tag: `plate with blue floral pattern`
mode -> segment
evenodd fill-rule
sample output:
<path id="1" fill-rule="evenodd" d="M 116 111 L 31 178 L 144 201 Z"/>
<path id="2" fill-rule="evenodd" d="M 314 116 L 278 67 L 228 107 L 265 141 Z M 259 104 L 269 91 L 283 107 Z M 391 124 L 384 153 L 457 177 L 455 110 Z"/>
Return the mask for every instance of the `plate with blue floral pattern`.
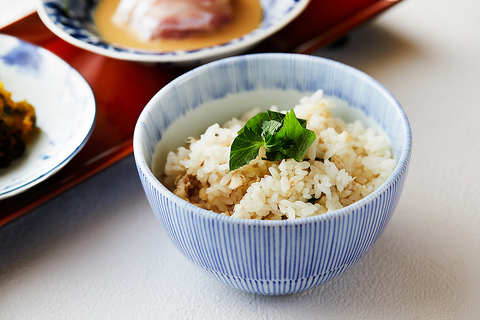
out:
<path id="1" fill-rule="evenodd" d="M 243 53 L 288 24 L 298 16 L 306 7 L 310 0 L 259 0 L 263 11 L 262 20 L 258 28 L 243 36 L 222 44 L 189 51 L 183 50 L 163 52 L 142 51 L 137 49 L 123 47 L 104 41 L 99 34 L 94 22 L 94 12 L 100 0 L 79 0 L 75 1 L 59 0 L 38 0 L 37 12 L 44 23 L 53 33 L 67 42 L 84 49 L 102 55 L 118 59 L 132 61 L 177 64 L 198 64 L 233 55 Z"/>
<path id="2" fill-rule="evenodd" d="M 14 37 L 0 34 L 0 81 L 3 85 L 4 89 L 12 93 L 11 99 L 17 102 L 25 100 L 35 108 L 38 131 L 35 137 L 26 147 L 25 153 L 19 158 L 13 161 L 8 167 L 0 169 L 0 200 L 20 193 L 46 179 L 67 164 L 81 149 L 89 138 L 94 126 L 96 114 L 96 105 L 94 95 L 89 85 L 82 75 L 59 57 L 47 50 Z"/>

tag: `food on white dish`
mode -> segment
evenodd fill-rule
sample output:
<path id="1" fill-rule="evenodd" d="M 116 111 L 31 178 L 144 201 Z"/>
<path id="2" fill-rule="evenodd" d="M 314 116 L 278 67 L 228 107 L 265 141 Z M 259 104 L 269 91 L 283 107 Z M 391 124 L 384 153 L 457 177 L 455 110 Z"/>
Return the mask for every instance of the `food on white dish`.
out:
<path id="1" fill-rule="evenodd" d="M 115 23 L 126 26 L 132 30 L 143 40 L 150 40 L 162 38 L 183 38 L 193 33 L 200 32 L 210 32 L 216 30 L 231 21 L 232 15 L 232 5 L 230 0 L 122 0 L 119 5 L 113 18 Z"/>
<path id="2" fill-rule="evenodd" d="M 98 5 L 95 12 L 95 24 L 102 38 L 110 43 L 130 48 L 135 48 L 161 52 L 180 50 L 195 50 L 225 43 L 242 36 L 254 30 L 260 26 L 262 19 L 262 10 L 259 0 L 133 0 L 101 0 Z"/>
<path id="3" fill-rule="evenodd" d="M 261 110 L 255 109 L 246 113 L 239 119 L 234 118 L 223 125 L 213 124 L 198 138 L 189 137 L 187 147 L 180 147 L 175 151 L 168 154 L 163 181 L 176 195 L 200 207 L 229 216 L 248 219 L 277 220 L 302 218 L 321 214 L 348 206 L 370 194 L 388 179 L 395 168 L 396 162 L 393 158 L 389 140 L 372 128 L 366 128 L 359 119 L 347 124 L 343 119 L 333 117 L 330 109 L 335 108 L 334 100 L 324 96 L 321 90 L 311 96 L 302 98 L 299 104 L 292 109 L 299 126 L 306 120 L 306 129 L 314 132 L 313 143 L 299 154 L 295 154 L 291 158 L 276 154 L 280 151 L 287 155 L 291 153 L 288 149 L 293 145 L 297 147 L 299 143 L 290 138 L 283 139 L 287 145 L 279 146 L 272 142 L 273 147 L 268 149 L 268 143 L 258 143 L 253 160 L 249 160 L 252 154 L 238 163 L 234 152 L 247 154 L 252 150 L 246 141 L 250 139 L 254 145 L 259 140 L 251 136 L 244 139 L 246 143 L 235 146 L 235 139 L 247 129 L 241 129 Z M 266 142 L 272 133 L 279 133 L 282 127 L 277 124 L 266 121 L 256 127 L 262 129 L 261 135 Z M 308 140 L 308 133 L 302 138 L 301 134 L 297 135 L 300 141 Z M 277 161 L 266 160 L 272 157 Z"/>
<path id="4" fill-rule="evenodd" d="M 11 98 L 11 93 L 4 88 L 2 83 L 0 81 L 0 168 L 6 167 L 10 165 L 12 161 L 20 157 L 24 154 L 27 145 L 32 139 L 37 131 L 36 122 L 36 116 L 34 107 L 26 101 L 14 102 Z"/>

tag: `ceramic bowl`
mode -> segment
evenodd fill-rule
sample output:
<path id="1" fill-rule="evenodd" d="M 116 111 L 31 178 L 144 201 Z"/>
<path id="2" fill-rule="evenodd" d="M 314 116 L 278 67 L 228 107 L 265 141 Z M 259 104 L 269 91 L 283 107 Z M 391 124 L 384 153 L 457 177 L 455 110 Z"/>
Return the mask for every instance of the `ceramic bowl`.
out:
<path id="1" fill-rule="evenodd" d="M 145 107 L 138 120 L 134 133 L 134 155 L 140 178 L 152 209 L 175 245 L 191 262 L 216 279 L 238 289 L 261 294 L 276 295 L 300 292 L 317 286 L 342 274 L 360 260 L 378 238 L 386 226 L 399 200 L 406 175 L 411 153 L 411 133 L 407 117 L 396 99 L 378 82 L 360 71 L 337 62 L 317 57 L 289 54 L 258 54 L 223 59 L 194 69 L 173 81 L 158 92 Z M 254 107 L 277 105 L 281 109 L 288 109 L 294 106 L 300 97 L 314 92 L 322 88 L 325 94 L 342 99 L 355 108 L 360 109 L 386 133 L 391 141 L 397 166 L 387 181 L 371 194 L 350 206 L 318 216 L 294 220 L 272 221 L 248 220 L 229 217 L 199 208 L 174 195 L 157 178 L 152 168 L 165 159 L 167 152 L 183 144 L 188 136 L 197 136 L 213 123 L 221 123 Z"/>
<path id="2" fill-rule="evenodd" d="M 263 11 L 261 26 L 251 32 L 241 37 L 220 45 L 208 47 L 197 50 L 186 51 L 156 52 L 125 48 L 105 42 L 100 36 L 93 21 L 93 12 L 100 0 L 89 1 L 85 0 L 70 1 L 64 0 L 38 0 L 37 10 L 41 19 L 51 31 L 64 40 L 74 45 L 99 54 L 118 59 L 142 62 L 149 62 L 179 64 L 199 64 L 219 58 L 242 53 L 257 44 L 262 40 L 279 30 L 290 22 L 304 10 L 310 0 L 284 0 L 280 1 L 260 0 Z"/>
<path id="3" fill-rule="evenodd" d="M 87 141 L 93 129 L 96 115 L 96 105 L 94 95 L 89 85 L 81 74 L 60 58 L 47 50 L 14 37 L 0 34 L 0 79 L 6 90 L 12 93 L 12 99 L 17 102 L 25 99 L 34 107 L 36 112 L 37 126 L 40 131 L 36 137 L 27 147 L 25 153 L 6 168 L 0 169 L 0 200 L 20 193 L 46 179 L 67 164 L 82 148 Z"/>

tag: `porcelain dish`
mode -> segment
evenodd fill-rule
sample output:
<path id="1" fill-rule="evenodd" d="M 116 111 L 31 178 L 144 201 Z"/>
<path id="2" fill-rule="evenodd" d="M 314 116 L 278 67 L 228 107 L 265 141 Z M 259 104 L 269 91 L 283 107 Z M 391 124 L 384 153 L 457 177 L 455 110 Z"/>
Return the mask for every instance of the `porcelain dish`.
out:
<path id="1" fill-rule="evenodd" d="M 400 198 L 411 155 L 411 133 L 408 120 L 398 101 L 376 80 L 356 69 L 324 58 L 291 54 L 257 54 L 222 59 L 197 68 L 181 76 L 160 90 L 146 106 L 139 118 L 134 133 L 134 156 L 141 181 L 152 209 L 175 245 L 186 257 L 203 271 L 223 283 L 244 291 L 270 295 L 290 294 L 313 288 L 342 274 L 361 259 L 379 237 L 390 219 Z M 359 108 L 382 128 L 390 140 L 397 166 L 387 181 L 371 194 L 350 206 L 321 215 L 295 220 L 267 221 L 232 218 L 196 207 L 173 194 L 157 179 L 152 170 L 154 156 L 163 159 L 168 152 L 182 145 L 188 136 L 197 136 L 213 123 L 222 123 L 254 107 L 277 105 L 281 109 L 293 107 L 300 97 L 313 93 L 322 88 L 325 94 L 344 100 L 354 108 Z"/>
<path id="2" fill-rule="evenodd" d="M 84 0 L 73 1 L 61 0 L 38 0 L 37 11 L 41 19 L 52 32 L 64 40 L 74 45 L 98 54 L 118 59 L 142 62 L 151 62 L 177 64 L 198 64 L 241 53 L 251 48 L 267 37 L 284 27 L 301 13 L 306 7 L 310 0 L 288 0 L 280 1 L 260 0 L 263 11 L 261 26 L 244 36 L 223 44 L 190 51 L 155 52 L 126 48 L 105 42 L 100 36 L 93 21 L 93 13 L 99 0 L 88 1 Z"/>
<path id="3" fill-rule="evenodd" d="M 27 146 L 25 154 L 6 168 L 0 169 L 0 200 L 20 193 L 44 180 L 59 170 L 73 158 L 81 149 L 88 139 L 95 123 L 96 107 L 94 95 L 88 83 L 79 73 L 64 61 L 49 51 L 14 37 L 0 34 L 0 79 L 6 90 L 12 92 L 12 100 L 17 101 L 26 100 L 35 107 L 39 135 Z"/>

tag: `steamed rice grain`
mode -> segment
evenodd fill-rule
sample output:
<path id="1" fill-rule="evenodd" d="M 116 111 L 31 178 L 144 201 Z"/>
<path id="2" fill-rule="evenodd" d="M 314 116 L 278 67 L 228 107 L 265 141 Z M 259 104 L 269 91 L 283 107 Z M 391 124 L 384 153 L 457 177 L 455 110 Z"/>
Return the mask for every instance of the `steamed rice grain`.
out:
<path id="1" fill-rule="evenodd" d="M 366 128 L 359 120 L 346 124 L 342 119 L 332 117 L 331 109 L 335 107 L 333 101 L 324 97 L 321 89 L 311 96 L 302 98 L 294 110 L 296 117 L 307 120 L 307 128 L 315 132 L 317 138 L 307 151 L 301 163 L 290 159 L 275 162 L 264 160 L 265 150 L 261 148 L 259 156 L 248 164 L 234 171 L 229 171 L 230 146 L 239 131 L 250 118 L 259 113 L 260 109 L 254 109 L 246 113 L 239 119 L 234 118 L 223 125 L 213 124 L 198 139 L 191 137 L 188 140 L 189 147 L 182 147 L 168 154 L 165 170 L 164 183 L 178 196 L 202 208 L 229 216 L 247 219 L 277 220 L 302 218 L 318 215 L 345 207 L 361 199 L 371 193 L 386 181 L 396 166 L 388 139 L 371 128 Z"/>

